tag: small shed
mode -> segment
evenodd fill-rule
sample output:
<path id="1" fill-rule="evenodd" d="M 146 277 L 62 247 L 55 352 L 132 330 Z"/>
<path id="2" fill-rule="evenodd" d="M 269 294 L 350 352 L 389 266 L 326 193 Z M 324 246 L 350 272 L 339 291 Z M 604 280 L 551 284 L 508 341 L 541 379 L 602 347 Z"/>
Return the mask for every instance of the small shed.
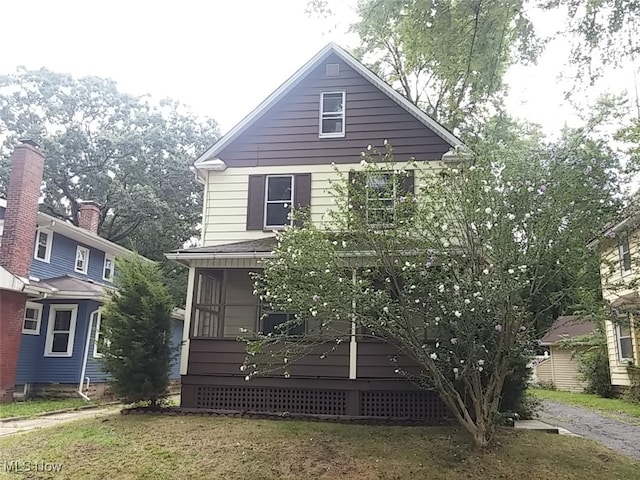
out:
<path id="1" fill-rule="evenodd" d="M 563 348 L 561 344 L 562 340 L 585 336 L 593 332 L 597 328 L 595 323 L 580 316 L 562 316 L 557 318 L 547 333 L 540 341 L 541 345 L 549 348 L 549 357 L 538 362 L 534 367 L 537 381 L 551 382 L 556 389 L 575 392 L 582 392 L 586 385 L 579 377 L 577 362 L 574 356 L 574 352 L 587 350 L 587 346 L 575 346 L 571 348 Z"/>

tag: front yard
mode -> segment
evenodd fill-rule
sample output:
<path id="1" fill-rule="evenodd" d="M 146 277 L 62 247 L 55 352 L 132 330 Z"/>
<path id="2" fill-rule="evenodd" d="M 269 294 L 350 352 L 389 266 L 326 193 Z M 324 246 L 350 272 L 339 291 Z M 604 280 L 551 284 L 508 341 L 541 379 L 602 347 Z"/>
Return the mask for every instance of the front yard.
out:
<path id="1" fill-rule="evenodd" d="M 95 404 L 94 402 L 88 402 L 79 398 L 68 398 L 64 399 L 43 399 L 31 400 L 24 402 L 15 402 L 7 404 L 0 404 L 0 419 L 14 417 L 31 417 L 43 413 L 66 409 L 77 408 L 84 406 Z"/>
<path id="2" fill-rule="evenodd" d="M 628 479 L 637 478 L 640 464 L 587 440 L 556 435 L 507 429 L 501 431 L 495 447 L 485 452 L 479 452 L 470 447 L 465 435 L 457 429 L 441 427 L 389 427 L 185 416 L 123 416 L 116 414 L 96 419 L 78 421 L 59 426 L 0 439 L 0 475 L 7 462 L 44 462 L 62 464 L 60 473 L 36 473 L 11 474 L 10 478 L 121 479 L 177 479 L 192 478 L 257 479 L 303 479 L 307 478 L 346 479 L 390 479 L 421 478 L 450 480 L 467 478 L 472 479 Z"/>
<path id="3" fill-rule="evenodd" d="M 603 398 L 593 394 L 537 389 L 529 389 L 530 393 L 539 398 L 584 408 L 598 412 L 606 416 L 619 419 L 621 418 L 629 423 L 640 424 L 640 404 L 627 401 L 623 399 L 613 398 Z"/>

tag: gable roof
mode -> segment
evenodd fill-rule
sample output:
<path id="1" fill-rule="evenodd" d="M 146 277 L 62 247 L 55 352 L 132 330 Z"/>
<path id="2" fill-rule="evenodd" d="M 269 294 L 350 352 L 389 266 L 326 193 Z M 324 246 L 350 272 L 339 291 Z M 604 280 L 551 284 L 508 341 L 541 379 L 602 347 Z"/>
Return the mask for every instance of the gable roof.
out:
<path id="1" fill-rule="evenodd" d="M 340 46 L 334 43 L 329 43 L 268 97 L 263 102 L 195 161 L 194 168 L 205 167 L 206 162 L 216 162 L 218 154 L 245 131 L 273 106 L 295 87 L 321 62 L 332 53 L 336 55 L 424 125 L 445 141 L 452 147 L 463 146 L 463 142 L 415 105 L 409 101 Z M 211 163 L 211 166 L 217 167 L 217 163 Z"/>
<path id="2" fill-rule="evenodd" d="M 540 345 L 551 345 L 561 340 L 573 338 L 587 335 L 593 332 L 596 328 L 596 323 L 592 321 L 576 315 L 558 317 L 554 322 L 548 332 L 540 341 Z"/>
<path id="3" fill-rule="evenodd" d="M 37 227 L 46 229 L 64 236 L 83 244 L 105 252 L 111 255 L 118 255 L 133 252 L 92 232 L 83 228 L 77 226 L 69 222 L 42 212 L 38 210 L 37 219 Z M 0 198 L 0 209 L 6 208 L 7 203 L 6 199 Z M 2 237 L 0 233 L 0 242 Z"/>

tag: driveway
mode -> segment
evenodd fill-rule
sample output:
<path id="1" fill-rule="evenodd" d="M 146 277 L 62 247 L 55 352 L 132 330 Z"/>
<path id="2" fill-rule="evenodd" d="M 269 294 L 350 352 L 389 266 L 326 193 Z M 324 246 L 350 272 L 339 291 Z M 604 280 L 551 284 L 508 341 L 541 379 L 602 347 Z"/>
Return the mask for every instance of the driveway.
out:
<path id="1" fill-rule="evenodd" d="M 543 401 L 543 409 L 539 415 L 541 421 L 564 428 L 574 433 L 593 440 L 615 451 L 640 461 L 640 427 L 623 421 L 605 417 L 592 411 L 547 400 Z"/>

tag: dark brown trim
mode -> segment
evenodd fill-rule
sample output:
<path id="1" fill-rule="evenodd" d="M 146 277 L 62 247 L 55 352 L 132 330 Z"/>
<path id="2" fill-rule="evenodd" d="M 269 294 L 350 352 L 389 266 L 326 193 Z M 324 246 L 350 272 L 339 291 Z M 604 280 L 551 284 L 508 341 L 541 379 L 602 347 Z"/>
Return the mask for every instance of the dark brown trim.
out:
<path id="1" fill-rule="evenodd" d="M 249 175 L 248 184 L 247 224 L 247 230 L 263 230 L 264 226 L 264 214 L 265 192 L 265 183 L 266 175 Z"/>

